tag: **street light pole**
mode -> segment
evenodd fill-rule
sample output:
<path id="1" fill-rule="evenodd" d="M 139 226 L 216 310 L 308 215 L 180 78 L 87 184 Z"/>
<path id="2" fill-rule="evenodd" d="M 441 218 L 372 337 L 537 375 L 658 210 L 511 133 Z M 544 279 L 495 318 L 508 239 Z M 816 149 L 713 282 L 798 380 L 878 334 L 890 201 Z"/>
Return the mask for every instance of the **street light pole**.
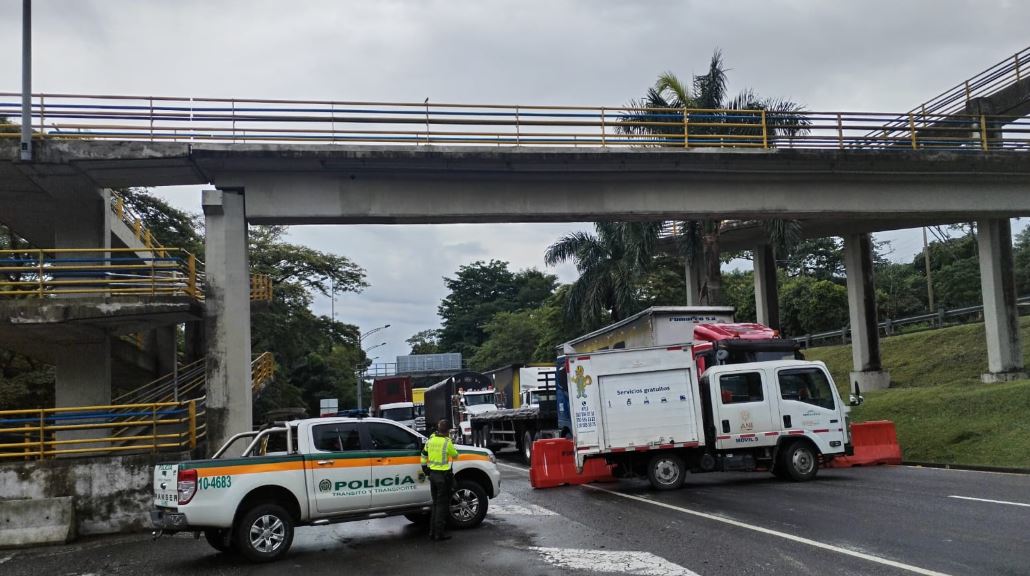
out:
<path id="1" fill-rule="evenodd" d="M 22 161 L 32 161 L 32 122 L 31 101 L 32 97 L 31 88 L 31 0 L 23 0 L 22 5 L 23 9 L 22 48 L 22 100 L 21 123 L 21 144 L 20 157 Z"/>

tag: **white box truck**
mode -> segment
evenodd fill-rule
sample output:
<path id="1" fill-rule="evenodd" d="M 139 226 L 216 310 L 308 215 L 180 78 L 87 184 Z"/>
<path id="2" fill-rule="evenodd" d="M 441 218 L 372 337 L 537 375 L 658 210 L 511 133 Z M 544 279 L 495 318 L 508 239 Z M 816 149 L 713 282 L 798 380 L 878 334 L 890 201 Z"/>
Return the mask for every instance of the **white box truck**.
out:
<path id="1" fill-rule="evenodd" d="M 842 401 L 824 363 L 795 360 L 746 363 L 710 367 L 699 381 L 690 344 L 681 345 L 596 352 L 567 357 L 568 384 L 577 466 L 582 466 L 585 459 L 603 457 L 621 477 L 646 476 L 654 488 L 664 490 L 681 487 L 687 472 L 770 470 L 779 477 L 800 481 L 814 479 L 820 464 L 851 451 L 847 416 L 849 409 Z"/>

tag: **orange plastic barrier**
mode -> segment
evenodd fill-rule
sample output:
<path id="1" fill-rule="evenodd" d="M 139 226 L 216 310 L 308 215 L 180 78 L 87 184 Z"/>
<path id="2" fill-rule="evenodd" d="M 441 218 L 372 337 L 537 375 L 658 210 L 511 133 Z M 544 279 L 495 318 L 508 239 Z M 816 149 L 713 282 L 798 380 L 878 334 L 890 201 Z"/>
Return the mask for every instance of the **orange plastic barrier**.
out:
<path id="1" fill-rule="evenodd" d="M 861 423 L 851 424 L 852 444 L 854 448 L 854 455 L 835 458 L 830 466 L 838 468 L 885 464 L 901 464 L 902 460 L 901 449 L 897 439 L 895 424 L 891 421 L 873 421 Z"/>
<path id="2" fill-rule="evenodd" d="M 565 439 L 545 439 L 536 441 L 533 445 L 530 469 L 530 483 L 533 488 L 547 488 L 560 486 L 564 484 L 575 485 L 595 482 L 615 481 L 611 468 L 603 459 L 597 458 L 586 460 L 582 474 L 576 471 L 573 442 Z"/>

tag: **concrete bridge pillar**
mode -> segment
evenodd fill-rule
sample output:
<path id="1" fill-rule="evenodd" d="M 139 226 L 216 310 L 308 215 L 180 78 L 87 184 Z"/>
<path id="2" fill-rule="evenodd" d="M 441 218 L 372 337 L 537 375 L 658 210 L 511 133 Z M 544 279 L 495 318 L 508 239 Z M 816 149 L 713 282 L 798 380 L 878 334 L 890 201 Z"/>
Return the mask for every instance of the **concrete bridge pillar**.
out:
<path id="1" fill-rule="evenodd" d="M 844 236 L 844 253 L 852 342 L 853 370 L 850 374 L 851 388 L 853 393 L 857 385 L 860 391 L 864 391 L 888 388 L 890 384 L 889 373 L 882 369 L 879 340 L 874 278 L 872 242 L 870 234 L 853 234 Z"/>
<path id="2" fill-rule="evenodd" d="M 90 339 L 61 345 L 56 353 L 55 372 L 55 407 L 81 407 L 110 405 L 112 396 L 111 389 L 111 336 L 101 333 Z M 58 441 L 109 437 L 112 431 L 109 427 L 83 430 L 61 431 L 55 436 Z M 61 444 L 53 447 L 64 450 L 82 448 L 98 448 L 106 445 L 102 443 L 86 443 L 79 444 Z M 74 424 L 102 423 L 107 419 L 101 418 L 96 420 L 74 420 Z"/>
<path id="3" fill-rule="evenodd" d="M 703 282 L 704 269 L 702 256 L 698 254 L 691 257 L 685 257 L 685 266 L 686 306 L 698 306 L 701 304 L 700 299 L 700 288 Z"/>
<path id="4" fill-rule="evenodd" d="M 980 376 L 983 382 L 988 383 L 1028 378 L 1024 368 L 1013 268 L 1014 267 L 1010 219 L 987 219 L 978 221 L 978 246 L 987 347 L 988 371 Z"/>
<path id="5" fill-rule="evenodd" d="M 756 322 L 779 330 L 780 324 L 778 298 L 778 284 L 773 245 L 767 244 L 761 244 L 754 249 L 754 281 L 756 305 Z"/>
<path id="6" fill-rule="evenodd" d="M 244 196 L 240 190 L 204 190 L 202 198 L 206 227 L 205 302 L 206 340 L 208 348 L 206 361 L 207 381 L 207 429 L 208 448 L 211 453 L 232 435 L 252 429 L 252 398 L 250 376 L 250 358 L 251 354 L 249 272 Z"/>

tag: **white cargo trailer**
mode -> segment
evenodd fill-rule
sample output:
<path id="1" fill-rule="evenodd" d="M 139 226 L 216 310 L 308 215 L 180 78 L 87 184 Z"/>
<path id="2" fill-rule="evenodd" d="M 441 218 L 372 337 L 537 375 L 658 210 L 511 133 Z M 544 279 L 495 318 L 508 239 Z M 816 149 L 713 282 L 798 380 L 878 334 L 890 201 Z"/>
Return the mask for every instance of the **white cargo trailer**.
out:
<path id="1" fill-rule="evenodd" d="M 800 481 L 815 477 L 819 464 L 849 451 L 850 440 L 846 418 L 848 411 L 823 363 L 794 360 L 748 363 L 713 367 L 698 381 L 690 344 L 609 351 L 569 356 L 566 363 L 577 466 L 582 466 L 586 458 L 602 457 L 615 466 L 619 476 L 646 476 L 658 490 L 681 487 L 687 471 L 696 472 L 767 469 L 779 476 Z"/>

